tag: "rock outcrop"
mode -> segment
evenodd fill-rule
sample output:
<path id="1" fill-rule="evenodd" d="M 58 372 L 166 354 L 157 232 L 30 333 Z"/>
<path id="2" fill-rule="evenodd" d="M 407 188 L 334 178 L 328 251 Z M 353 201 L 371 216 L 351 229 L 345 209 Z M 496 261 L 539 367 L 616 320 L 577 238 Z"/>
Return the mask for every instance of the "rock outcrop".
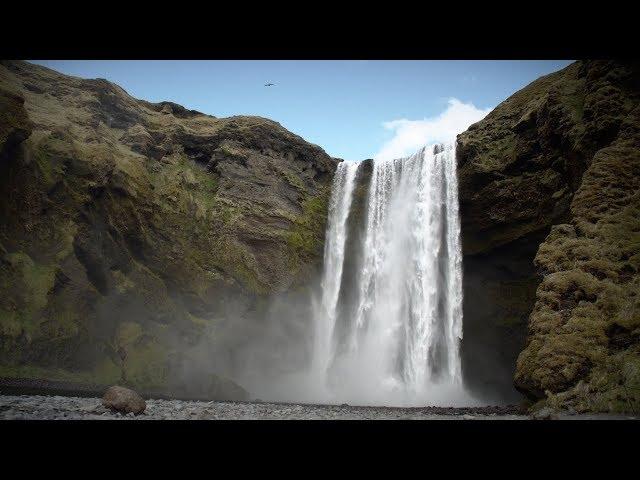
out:
<path id="1" fill-rule="evenodd" d="M 336 160 L 269 119 L 244 116 L 218 119 L 168 102 L 156 104 L 131 98 L 123 89 L 105 80 L 83 80 L 24 62 L 0 63 L 0 373 L 0 377 L 43 378 L 106 384 L 123 383 L 140 389 L 173 388 L 188 376 L 197 384 L 215 374 L 233 377 L 239 341 L 248 342 L 252 327 L 260 322 L 274 297 L 304 296 L 321 263 L 328 196 Z M 225 397 L 224 378 L 212 383 L 215 396 Z"/>
<path id="2" fill-rule="evenodd" d="M 640 220 L 640 64 L 608 61 L 580 61 L 532 83 L 499 105 L 490 114 L 458 137 L 458 156 L 463 243 L 465 255 L 465 341 L 485 335 L 484 347 L 467 349 L 466 370 L 470 379 L 485 379 L 487 389 L 494 384 L 504 384 L 506 372 L 492 378 L 491 368 L 496 365 L 514 366 L 519 350 L 514 385 L 531 399 L 546 399 L 555 406 L 585 411 L 637 411 L 640 406 Z"/>

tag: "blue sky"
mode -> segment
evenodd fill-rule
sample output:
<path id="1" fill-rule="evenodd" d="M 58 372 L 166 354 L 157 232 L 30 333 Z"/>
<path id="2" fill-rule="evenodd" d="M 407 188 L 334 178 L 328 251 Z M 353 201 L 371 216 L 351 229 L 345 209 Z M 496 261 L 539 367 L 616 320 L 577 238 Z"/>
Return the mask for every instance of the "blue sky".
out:
<path id="1" fill-rule="evenodd" d="M 352 160 L 409 153 L 420 145 L 441 140 L 455 131 L 463 130 L 513 93 L 540 76 L 556 71 L 572 62 L 568 61 L 247 61 L 94 61 L 85 60 L 60 61 L 32 61 L 71 75 L 86 78 L 105 78 L 120 85 L 132 96 L 154 102 L 169 101 L 218 117 L 244 114 L 264 116 L 281 123 L 285 128 L 322 147 L 332 156 Z M 276 83 L 274 87 L 264 87 L 267 82 Z"/>

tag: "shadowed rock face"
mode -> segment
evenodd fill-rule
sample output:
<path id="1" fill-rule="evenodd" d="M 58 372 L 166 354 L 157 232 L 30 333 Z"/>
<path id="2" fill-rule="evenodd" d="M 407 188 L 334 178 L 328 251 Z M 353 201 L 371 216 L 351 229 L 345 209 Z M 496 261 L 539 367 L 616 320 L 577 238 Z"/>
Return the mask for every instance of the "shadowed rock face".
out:
<path id="1" fill-rule="evenodd" d="M 541 78 L 512 96 L 457 138 L 463 244 L 465 255 L 465 376 L 479 388 L 505 383 L 519 351 L 514 383 L 521 392 L 534 399 L 547 397 L 555 404 L 580 410 L 627 411 L 638 408 L 640 399 L 640 310 L 637 297 L 640 265 L 640 192 L 638 158 L 640 154 L 640 65 L 601 61 L 583 61 Z M 478 343 L 474 332 L 484 335 L 487 341 Z M 511 365 L 510 369 L 493 369 L 494 365 Z"/>
<path id="2" fill-rule="evenodd" d="M 283 295 L 304 296 L 321 263 L 328 194 L 336 160 L 273 121 L 256 117 L 215 118 L 168 102 L 154 104 L 132 98 L 118 86 L 104 80 L 82 80 L 24 62 L 2 62 L 0 70 L 0 376 L 40 377 L 108 384 L 120 381 L 141 388 L 164 386 L 193 375 L 193 384 L 213 373 L 234 374 L 235 327 L 248 331 L 239 336 L 246 343 L 252 326 L 262 319 L 271 299 Z M 208 349 L 191 350 L 206 343 Z M 218 352 L 213 359 L 206 351 Z"/>
<path id="3" fill-rule="evenodd" d="M 0 90 L 0 161 L 7 161 L 11 151 L 31 134 L 33 126 L 29 119 L 23 106 L 24 100 L 20 95 L 4 90 Z"/>

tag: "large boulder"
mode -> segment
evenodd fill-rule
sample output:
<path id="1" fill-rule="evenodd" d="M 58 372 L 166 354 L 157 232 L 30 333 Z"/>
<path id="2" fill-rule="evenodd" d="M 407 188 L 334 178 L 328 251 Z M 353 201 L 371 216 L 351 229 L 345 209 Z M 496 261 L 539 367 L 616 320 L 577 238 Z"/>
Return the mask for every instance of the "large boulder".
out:
<path id="1" fill-rule="evenodd" d="M 102 399 L 104 407 L 123 414 L 132 413 L 136 415 L 143 413 L 146 408 L 146 402 L 141 396 L 131 389 L 119 386 L 111 386 L 106 391 Z"/>

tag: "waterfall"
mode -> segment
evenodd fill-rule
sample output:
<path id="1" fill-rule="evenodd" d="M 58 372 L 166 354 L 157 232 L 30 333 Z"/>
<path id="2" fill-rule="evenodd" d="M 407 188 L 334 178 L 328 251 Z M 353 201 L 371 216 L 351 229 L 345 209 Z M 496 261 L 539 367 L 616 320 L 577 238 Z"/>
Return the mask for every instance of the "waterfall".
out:
<path id="1" fill-rule="evenodd" d="M 334 178 L 328 213 L 328 225 L 325 242 L 324 261 L 324 268 L 321 286 L 322 290 L 321 311 L 317 316 L 315 324 L 313 369 L 324 373 L 328 367 L 332 354 L 332 339 L 336 318 L 336 310 L 341 283 L 345 248 L 347 220 L 351 204 L 355 176 L 358 164 L 354 162 L 341 162 L 337 168 Z"/>
<path id="2" fill-rule="evenodd" d="M 433 393 L 444 386 L 462 388 L 460 352 L 462 333 L 462 266 L 455 147 L 454 142 L 422 149 L 408 158 L 389 160 L 375 160 L 369 187 L 366 224 L 360 255 L 360 263 L 354 304 L 340 311 L 352 312 L 337 319 L 348 218 L 357 164 L 340 163 L 334 182 L 326 241 L 322 290 L 322 309 L 316 320 L 315 366 L 323 371 L 334 398 L 371 403 L 385 402 L 412 403 L 433 399 Z M 349 327 L 338 330 L 345 338 L 336 338 L 338 322 Z M 336 342 L 347 347 L 336 350 Z"/>

